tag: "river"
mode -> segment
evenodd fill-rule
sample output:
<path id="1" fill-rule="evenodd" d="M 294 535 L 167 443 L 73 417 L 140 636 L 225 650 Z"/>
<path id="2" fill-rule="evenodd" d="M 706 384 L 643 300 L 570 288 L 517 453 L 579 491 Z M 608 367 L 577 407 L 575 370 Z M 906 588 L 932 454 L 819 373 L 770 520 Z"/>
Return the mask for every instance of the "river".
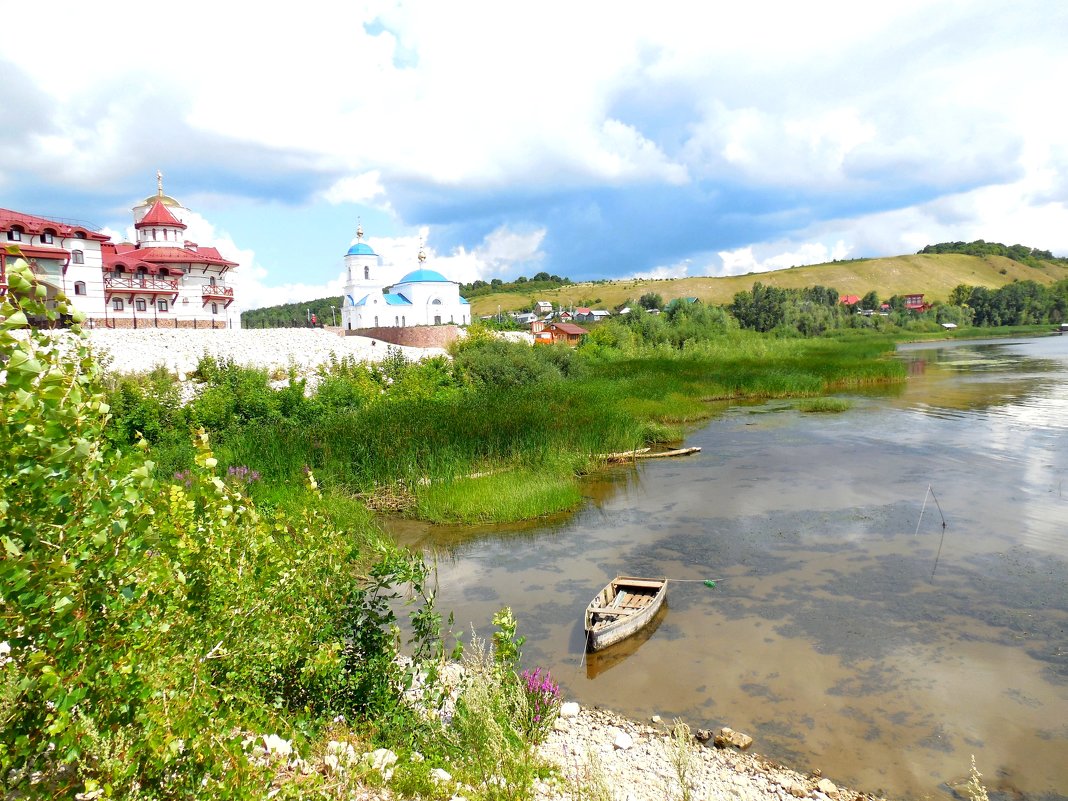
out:
<path id="1" fill-rule="evenodd" d="M 1068 337 L 926 344 L 900 348 L 910 374 L 907 385 L 845 396 L 853 405 L 841 414 L 800 413 L 790 401 L 727 405 L 685 441 L 704 450 L 695 456 L 610 469 L 587 482 L 588 503 L 574 515 L 511 528 L 436 527 L 395 521 L 388 526 L 400 542 L 436 553 L 441 589 L 437 607 L 455 612 L 458 629 L 488 635 L 494 610 L 511 605 L 526 637 L 523 664 L 549 666 L 569 698 L 644 719 L 656 714 L 708 729 L 727 725 L 755 736 L 755 750 L 800 770 L 819 769 L 836 782 L 898 798 L 948 797 L 948 784 L 966 775 L 973 753 L 992 795 L 1035 801 L 1068 797 Z M 652 630 L 604 655 L 584 656 L 580 616 L 592 595 L 619 573 L 692 580 L 670 584 L 668 606 Z"/>

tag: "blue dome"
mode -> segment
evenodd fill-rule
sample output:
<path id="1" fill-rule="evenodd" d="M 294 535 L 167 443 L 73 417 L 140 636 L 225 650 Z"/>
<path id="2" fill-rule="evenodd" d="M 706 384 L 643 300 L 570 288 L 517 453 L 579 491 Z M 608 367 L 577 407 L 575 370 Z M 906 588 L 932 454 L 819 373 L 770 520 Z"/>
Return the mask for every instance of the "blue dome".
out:
<path id="1" fill-rule="evenodd" d="M 446 278 L 436 271 L 424 268 L 416 270 L 407 274 L 396 283 L 401 284 L 419 282 L 446 282 L 451 283 Z"/>
<path id="2" fill-rule="evenodd" d="M 366 243 L 358 242 L 350 247 L 346 255 L 367 255 L 374 256 L 376 255 L 372 249 Z"/>

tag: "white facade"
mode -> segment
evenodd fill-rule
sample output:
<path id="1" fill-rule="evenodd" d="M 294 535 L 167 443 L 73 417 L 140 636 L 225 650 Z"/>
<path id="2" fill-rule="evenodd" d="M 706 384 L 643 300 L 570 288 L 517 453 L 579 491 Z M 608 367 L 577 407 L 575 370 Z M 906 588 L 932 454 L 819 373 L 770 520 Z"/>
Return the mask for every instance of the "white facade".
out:
<path id="1" fill-rule="evenodd" d="M 426 258 L 423 252 L 419 253 L 420 268 L 409 273 L 391 286 L 385 286 L 377 276 L 381 267 L 378 257 L 370 247 L 361 241 L 363 235 L 362 228 L 357 228 L 357 241 L 349 250 L 345 257 L 347 283 L 342 303 L 342 327 L 347 330 L 387 327 L 407 327 L 427 325 L 468 325 L 471 319 L 470 305 L 459 293 L 459 284 L 449 280 L 436 271 L 421 267 Z"/>
<path id="2" fill-rule="evenodd" d="M 215 247 L 201 247 L 185 239 L 182 205 L 163 194 L 161 180 L 157 193 L 133 208 L 137 243 L 116 243 L 87 226 L 0 209 L 0 245 L 18 245 L 40 281 L 53 293 L 63 292 L 75 308 L 85 314 L 88 327 L 129 328 L 240 328 L 240 317 L 232 288 L 227 279 L 237 263 L 224 259 Z M 5 281 L 5 256 L 0 254 L 0 293 Z"/>

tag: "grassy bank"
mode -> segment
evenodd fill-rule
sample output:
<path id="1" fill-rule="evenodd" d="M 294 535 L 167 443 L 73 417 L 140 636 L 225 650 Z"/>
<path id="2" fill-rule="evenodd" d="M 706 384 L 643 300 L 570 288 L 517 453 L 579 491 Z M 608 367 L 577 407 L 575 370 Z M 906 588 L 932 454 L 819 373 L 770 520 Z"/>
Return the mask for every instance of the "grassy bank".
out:
<path id="1" fill-rule="evenodd" d="M 162 471 L 176 474 L 190 467 L 189 429 L 200 426 L 209 430 L 222 468 L 242 472 L 250 496 L 269 509 L 300 504 L 308 468 L 320 479 L 340 521 L 367 505 L 438 522 L 499 522 L 531 518 L 576 507 L 581 501 L 578 478 L 596 467 L 601 455 L 681 439 L 686 427 L 714 414 L 714 400 L 811 397 L 853 386 L 903 380 L 903 368 L 887 355 L 894 345 L 890 338 L 861 332 L 835 339 L 776 338 L 734 328 L 675 348 L 668 345 L 612 347 L 593 342 L 580 349 L 537 348 L 476 337 L 457 350 L 454 359 L 411 364 L 397 357 L 376 368 L 349 363 L 323 369 L 316 392 L 306 396 L 303 383 L 294 377 L 289 388 L 270 389 L 266 373 L 206 361 L 197 373 L 203 384 L 195 400 L 183 408 L 172 379 L 159 372 L 147 381 L 119 381 L 112 394 L 117 418 L 111 434 L 119 441 L 133 441 L 139 431 L 151 440 Z"/>

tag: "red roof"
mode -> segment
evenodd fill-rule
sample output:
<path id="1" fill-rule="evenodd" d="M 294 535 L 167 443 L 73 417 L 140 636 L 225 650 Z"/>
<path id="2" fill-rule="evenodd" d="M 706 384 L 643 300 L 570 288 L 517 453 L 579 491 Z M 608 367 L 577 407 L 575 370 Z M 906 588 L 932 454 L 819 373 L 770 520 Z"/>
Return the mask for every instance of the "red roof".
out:
<path id="1" fill-rule="evenodd" d="M 860 301 L 860 297 L 855 295 L 844 295 L 840 297 L 839 303 L 846 305 L 857 305 Z"/>
<path id="2" fill-rule="evenodd" d="M 90 227 L 82 224 L 56 221 L 7 209 L 0 208 L 0 231 L 7 231 L 17 225 L 27 234 L 39 234 L 48 229 L 53 230 L 56 235 L 66 238 L 73 238 L 80 233 L 84 238 L 102 242 L 109 241 L 109 237 L 95 231 Z"/>
<path id="3" fill-rule="evenodd" d="M 575 315 L 589 315 L 592 309 L 585 307 L 580 307 L 575 310 Z"/>
<path id="4" fill-rule="evenodd" d="M 188 227 L 176 218 L 170 211 L 160 200 L 156 200 L 151 208 L 139 222 L 135 223 L 135 229 L 139 229 L 151 225 L 177 227 L 184 230 Z"/>
<path id="5" fill-rule="evenodd" d="M 573 335 L 584 335 L 588 333 L 586 329 L 574 324 L 563 322 L 550 324 L 549 328 L 555 331 L 559 331 L 566 334 Z"/>
<path id="6" fill-rule="evenodd" d="M 135 269 L 139 266 L 165 266 L 169 264 L 201 264 L 224 267 L 237 267 L 238 263 L 223 258 L 215 247 L 201 247 L 196 250 L 173 247 L 137 247 L 128 243 L 116 245 L 109 244 L 102 247 L 102 252 L 105 270 L 112 271 L 118 266 Z"/>
<path id="7" fill-rule="evenodd" d="M 19 243 L 11 243 L 16 245 L 23 256 L 28 259 L 53 259 L 67 262 L 70 258 L 70 252 L 63 249 L 44 246 L 26 246 Z"/>

